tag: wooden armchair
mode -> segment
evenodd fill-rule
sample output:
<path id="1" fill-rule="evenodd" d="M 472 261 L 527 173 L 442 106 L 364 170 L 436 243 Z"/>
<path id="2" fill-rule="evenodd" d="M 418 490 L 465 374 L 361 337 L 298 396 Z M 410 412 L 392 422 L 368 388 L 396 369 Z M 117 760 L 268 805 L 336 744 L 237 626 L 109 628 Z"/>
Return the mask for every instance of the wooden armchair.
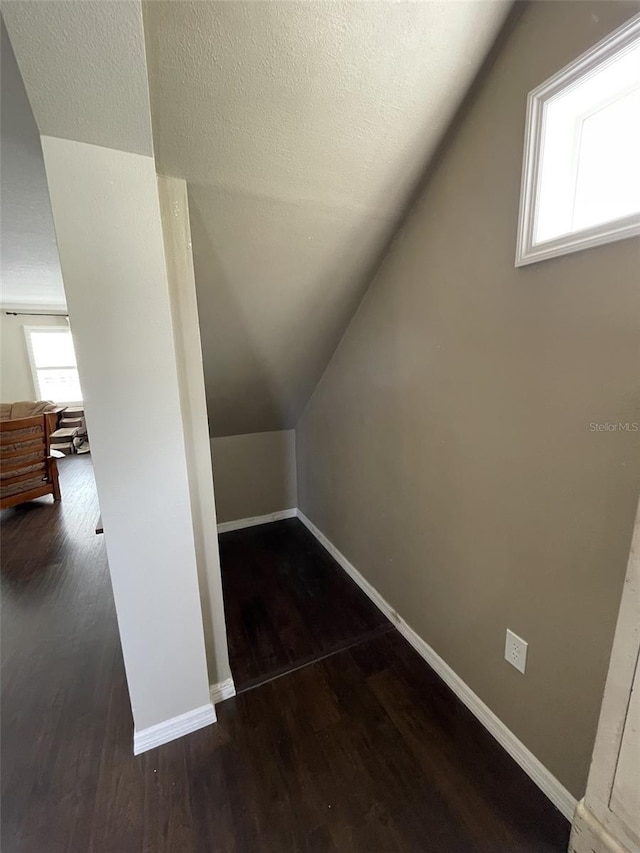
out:
<path id="1" fill-rule="evenodd" d="M 61 497 L 56 460 L 50 456 L 49 433 L 51 417 L 45 413 L 30 417 L 0 421 L 0 510 L 52 493 L 54 501 L 60 501 Z"/>

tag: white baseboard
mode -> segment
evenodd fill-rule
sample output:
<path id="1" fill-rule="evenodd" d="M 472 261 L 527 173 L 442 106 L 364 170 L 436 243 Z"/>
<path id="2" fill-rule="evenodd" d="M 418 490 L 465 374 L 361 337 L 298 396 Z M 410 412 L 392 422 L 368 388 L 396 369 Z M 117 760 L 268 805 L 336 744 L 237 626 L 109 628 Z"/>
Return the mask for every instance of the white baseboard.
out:
<path id="1" fill-rule="evenodd" d="M 142 753 L 207 726 L 216 722 L 216 713 L 212 704 L 207 704 L 195 709 L 142 730 L 134 732 L 134 756 Z"/>
<path id="2" fill-rule="evenodd" d="M 633 842 L 629 838 L 629 846 L 614 838 L 590 810 L 582 798 L 577 806 L 569 844 L 569 853 L 630 853 L 634 849 Z"/>
<path id="3" fill-rule="evenodd" d="M 233 678 L 230 677 L 224 681 L 210 685 L 210 696 L 212 704 L 216 704 L 227 699 L 234 697 L 236 694 Z"/>
<path id="4" fill-rule="evenodd" d="M 576 799 L 550 772 L 451 668 L 399 615 L 380 594 L 314 524 L 298 509 L 297 516 L 301 521 L 333 557 L 336 561 L 398 629 L 405 638 L 507 752 L 567 819 L 571 822 L 577 803 Z"/>
<path id="5" fill-rule="evenodd" d="M 292 508 L 263 515 L 230 521 L 217 524 L 217 533 L 223 533 L 281 520 L 296 517 L 298 512 L 296 508 Z"/>

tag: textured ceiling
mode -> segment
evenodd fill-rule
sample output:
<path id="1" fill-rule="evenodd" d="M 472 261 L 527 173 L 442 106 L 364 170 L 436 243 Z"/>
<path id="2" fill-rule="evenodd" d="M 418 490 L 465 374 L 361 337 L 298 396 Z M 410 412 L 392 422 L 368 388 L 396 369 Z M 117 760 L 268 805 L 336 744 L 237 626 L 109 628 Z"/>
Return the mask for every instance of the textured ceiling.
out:
<path id="1" fill-rule="evenodd" d="M 210 419 L 213 434 L 220 435 L 293 427 L 366 287 L 376 260 L 406 204 L 410 192 L 429 159 L 508 13 L 509 2 L 264 2 L 186 2 L 151 0 L 143 4 L 156 158 L 159 173 L 187 178 Z"/>
<path id="2" fill-rule="evenodd" d="M 2 0 L 2 14 L 11 43 L 3 26 L 2 43 L 2 298 L 4 304 L 64 307 L 65 300 L 39 135 L 52 135 L 150 155 L 153 150 L 141 6 L 139 0 Z"/>
<path id="3" fill-rule="evenodd" d="M 1 226 L 0 267 L 1 280 L 0 301 L 4 306 L 27 306 L 53 308 L 64 308 L 65 300 L 43 159 L 38 131 L 4 24 L 0 21 L 1 92 L 0 97 L 0 222 Z"/>
<path id="4" fill-rule="evenodd" d="M 56 136 L 142 154 L 152 155 L 152 141 L 140 0 L 3 0 L 2 10 L 38 126 L 41 135 Z"/>
<path id="5" fill-rule="evenodd" d="M 3 12 L 40 132 L 155 156 L 159 173 L 187 178 L 211 433 L 221 435 L 294 427 L 357 304 L 414 188 L 509 10 L 511 2 L 390 2 L 317 2 L 216 2 L 212 0 L 115 0 L 4 0 Z"/>

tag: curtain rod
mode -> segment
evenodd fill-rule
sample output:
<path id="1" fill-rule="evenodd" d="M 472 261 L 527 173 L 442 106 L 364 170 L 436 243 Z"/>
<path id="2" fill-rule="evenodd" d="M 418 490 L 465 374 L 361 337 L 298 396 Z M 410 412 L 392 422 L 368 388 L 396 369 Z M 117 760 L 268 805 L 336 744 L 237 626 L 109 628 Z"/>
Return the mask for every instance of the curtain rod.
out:
<path id="1" fill-rule="evenodd" d="M 69 315 L 64 313 L 36 312 L 31 312 L 9 311 L 5 311 L 5 315 L 10 316 L 44 316 L 42 317 L 51 316 L 68 317 Z"/>

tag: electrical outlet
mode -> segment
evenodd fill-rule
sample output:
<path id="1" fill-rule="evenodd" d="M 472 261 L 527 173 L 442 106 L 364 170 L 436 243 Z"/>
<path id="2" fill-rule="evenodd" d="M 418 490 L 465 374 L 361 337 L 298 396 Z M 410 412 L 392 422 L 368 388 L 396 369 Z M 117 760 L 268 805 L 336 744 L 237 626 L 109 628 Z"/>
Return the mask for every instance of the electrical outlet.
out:
<path id="1" fill-rule="evenodd" d="M 528 643 L 507 628 L 506 636 L 505 653 L 505 659 L 523 674 L 525 673 Z"/>

